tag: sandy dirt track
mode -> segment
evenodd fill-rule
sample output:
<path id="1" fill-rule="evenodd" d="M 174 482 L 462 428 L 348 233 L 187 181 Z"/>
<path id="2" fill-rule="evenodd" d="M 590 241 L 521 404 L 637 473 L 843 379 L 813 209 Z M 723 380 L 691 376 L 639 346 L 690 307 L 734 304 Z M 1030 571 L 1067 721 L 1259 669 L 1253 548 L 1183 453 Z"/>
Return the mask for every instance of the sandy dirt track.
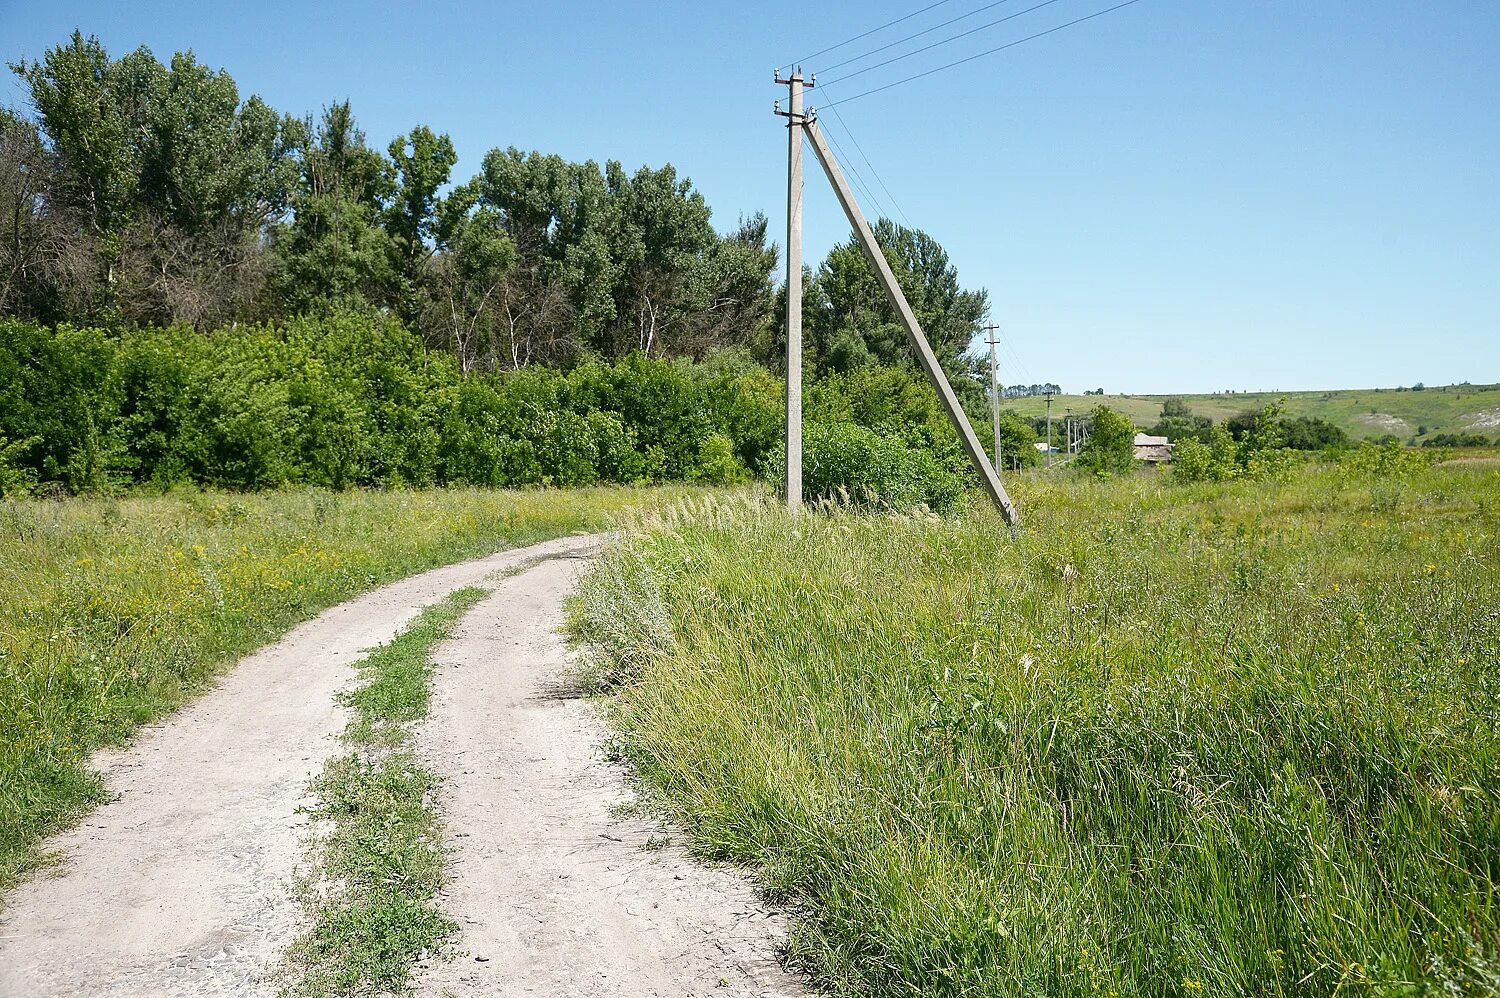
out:
<path id="1" fill-rule="evenodd" d="M 776 963 L 775 947 L 784 930 L 777 917 L 758 904 L 744 879 L 732 871 L 702 867 L 685 854 L 678 836 L 650 821 L 615 817 L 617 805 L 632 798 L 620 767 L 604 762 L 598 747 L 606 734 L 591 703 L 570 696 L 559 680 L 567 674 L 567 654 L 559 628 L 563 603 L 585 562 L 560 558 L 508 579 L 473 609 L 435 654 L 434 699 L 429 717 L 418 733 L 417 752 L 446 779 L 439 805 L 447 823 L 454 877 L 442 904 L 462 927 L 456 960 L 433 962 L 418 973 L 418 994 L 508 996 L 779 996 L 805 993 Z"/>
<path id="2" fill-rule="evenodd" d="M 539 558 L 578 553 L 598 543 L 589 537 L 561 539 L 430 571 L 398 582 L 326 612 L 240 662 L 214 689 L 159 725 L 143 729 L 129 747 L 95 757 L 116 799 L 46 845 L 65 856 L 57 875 L 44 874 L 13 891 L 0 915 L 0 996 L 274 995 L 272 975 L 301 921 L 293 886 L 305 860 L 307 783 L 339 748 L 337 737 L 348 719 L 333 697 L 357 679 L 352 665 L 370 648 L 393 638 L 419 611 L 451 592 Z"/>

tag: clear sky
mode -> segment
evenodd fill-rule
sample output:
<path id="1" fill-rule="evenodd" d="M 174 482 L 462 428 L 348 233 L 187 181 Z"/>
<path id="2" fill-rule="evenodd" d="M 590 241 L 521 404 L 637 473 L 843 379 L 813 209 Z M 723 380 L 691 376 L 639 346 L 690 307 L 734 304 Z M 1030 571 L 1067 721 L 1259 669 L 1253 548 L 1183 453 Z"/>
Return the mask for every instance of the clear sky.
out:
<path id="1" fill-rule="evenodd" d="M 1058 381 L 1065 389 L 1143 392 L 1321 388 L 1500 380 L 1500 3 L 1452 0 L 1144 0 L 1107 16 L 838 108 L 907 218 L 947 247 L 965 284 L 987 287 L 1005 340 L 1003 382 Z M 144 43 L 163 59 L 186 47 L 283 111 L 303 113 L 348 96 L 374 145 L 423 122 L 454 136 L 466 178 L 488 148 L 511 146 L 636 165 L 672 162 L 704 192 L 722 229 L 743 213 L 765 210 L 780 241 L 784 232 L 785 133 L 771 113 L 773 67 L 920 8 L 930 0 L 875 0 L 858 6 L 772 0 L 756 3 L 548 3 L 148 0 L 0 0 L 0 55 L 37 57 L 77 27 L 99 36 L 115 56 Z M 1058 0 L 1040 10 L 818 93 L 822 104 L 1103 9 L 1117 0 Z M 826 83 L 867 63 L 831 70 L 833 63 L 982 6 L 990 0 L 948 0 L 934 10 L 807 63 Z M 848 233 L 834 199 L 809 159 L 806 248 L 811 261 Z M 1035 5 L 1038 0 L 1012 0 L 884 56 Z M 891 202 L 830 112 L 821 118 L 887 204 Z M 0 102 L 17 103 L 22 93 L 6 79 Z"/>

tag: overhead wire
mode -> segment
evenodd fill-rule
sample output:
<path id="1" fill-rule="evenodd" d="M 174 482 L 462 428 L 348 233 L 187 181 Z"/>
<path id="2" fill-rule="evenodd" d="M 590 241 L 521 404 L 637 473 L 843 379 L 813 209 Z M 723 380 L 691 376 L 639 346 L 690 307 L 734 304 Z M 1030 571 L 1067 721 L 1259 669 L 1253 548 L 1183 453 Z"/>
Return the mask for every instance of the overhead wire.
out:
<path id="1" fill-rule="evenodd" d="M 990 21 L 872 65 L 847 73 L 831 82 L 841 82 L 893 64 L 1018 18 L 1056 3 L 1061 0 L 1043 0 L 1043 2 L 1015 13 Z"/>
<path id="2" fill-rule="evenodd" d="M 873 194 L 873 188 L 864 178 L 853 159 L 846 151 L 833 132 L 829 130 L 827 137 L 838 153 L 842 162 L 847 165 L 850 172 L 850 178 L 866 203 L 875 207 L 882 217 L 889 217 L 889 213 L 882 202 Z"/>
<path id="3" fill-rule="evenodd" d="M 819 56 L 838 49 L 890 27 L 903 22 L 952 1 L 950 0 L 937 0 L 937 1 L 896 19 L 856 35 L 820 50 L 800 60 L 793 60 L 778 67 L 780 69 L 799 65 Z"/>
<path id="4" fill-rule="evenodd" d="M 822 67 L 822 72 L 829 72 L 915 39 L 922 36 L 967 19 L 1006 3 L 1011 0 L 994 0 L 992 2 L 961 15 L 873 49 L 831 65 Z"/>
<path id="5" fill-rule="evenodd" d="M 839 123 L 873 176 L 909 229 L 914 228 L 899 201 L 886 183 L 866 152 L 851 128 L 836 107 L 829 105 Z"/>
<path id="6" fill-rule="evenodd" d="M 823 109 L 830 109 L 837 105 L 851 102 L 976 60 L 1023 44 L 1114 12 L 1139 2 L 1141 0 L 1126 0 L 1110 7 L 1051 28 L 917 74 L 843 98 L 823 107 Z M 851 78 L 847 75 L 841 79 Z"/>

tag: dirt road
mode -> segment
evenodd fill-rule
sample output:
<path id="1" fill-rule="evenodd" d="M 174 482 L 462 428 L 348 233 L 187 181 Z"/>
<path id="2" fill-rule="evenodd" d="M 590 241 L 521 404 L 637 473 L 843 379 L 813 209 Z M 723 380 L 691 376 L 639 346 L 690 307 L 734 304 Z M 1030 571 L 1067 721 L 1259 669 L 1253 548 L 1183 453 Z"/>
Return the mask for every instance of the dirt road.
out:
<path id="1" fill-rule="evenodd" d="M 705 868 L 688 857 L 672 832 L 650 821 L 614 817 L 618 805 L 632 799 L 620 767 L 603 762 L 598 746 L 606 734 L 592 705 L 557 686 L 567 667 L 565 645 L 557 630 L 561 605 L 583 567 L 577 560 L 553 560 L 504 582 L 463 620 L 453 638 L 437 648 L 432 711 L 418 734 L 418 752 L 446 781 L 440 804 L 452 843 L 454 878 L 443 904 L 462 927 L 458 960 L 435 963 L 419 974 L 418 994 L 508 996 L 750 996 L 803 994 L 773 958 L 780 921 L 756 902 L 744 879 L 729 871 Z"/>
<path id="2" fill-rule="evenodd" d="M 452 591 L 537 559 L 577 556 L 593 546 L 594 538 L 568 538 L 436 570 L 391 585 L 320 615 L 237 665 L 215 689 L 161 724 L 142 731 L 129 747 L 96 758 L 116 798 L 78 827 L 47 844 L 64 855 L 62 867 L 14 890 L 0 919 L 0 996 L 274 995 L 282 954 L 302 924 L 294 886 L 306 863 L 308 782 L 334 753 L 347 718 L 334 696 L 357 679 L 353 665 L 367 649 L 392 638 L 423 608 Z M 570 954 L 600 920 L 599 910 L 565 910 L 566 903 L 593 895 L 558 893 L 551 924 L 520 928 L 516 912 L 537 910 L 520 892 L 532 890 L 532 881 L 499 879 L 483 858 L 500 853 L 537 872 L 597 831 L 520 837 L 522 812 L 534 811 L 537 822 L 594 820 L 598 803 L 534 795 L 541 785 L 585 794 L 619 792 L 618 777 L 594 762 L 599 729 L 584 703 L 561 704 L 546 751 L 500 726 L 525 720 L 530 688 L 498 673 L 525 668 L 537 683 L 544 672 L 521 649 L 549 654 L 547 669 L 562 665 L 557 628 L 563 589 L 580 562 L 548 562 L 506 581 L 466 619 L 459 640 L 448 644 L 434 719 L 422 743 L 443 766 L 462 761 L 449 793 L 458 852 L 452 903 L 465 922 L 465 942 L 494 948 L 492 959 L 430 968 L 432 978 L 460 967 L 494 970 L 486 994 L 527 993 L 521 948 L 502 948 L 488 933 L 513 933 L 539 951 Z M 647 995 L 679 973 L 658 963 L 677 960 L 694 981 L 709 971 L 684 948 L 650 947 L 655 923 L 645 920 L 605 943 L 644 951 L 619 964 L 616 985 L 602 991 L 590 980 L 564 993 Z M 749 912 L 742 886 L 730 876 L 696 871 L 693 894 L 714 908 Z M 570 876 L 640 880 L 657 870 L 644 853 L 630 852 L 627 862 L 593 864 L 575 853 Z M 699 930 L 698 949 L 720 953 L 731 976 L 742 962 L 737 934 L 716 939 Z M 485 792 L 508 813 L 483 823 Z M 574 766 L 582 775 L 571 783 L 558 766 Z M 685 983 L 660 993 L 687 994 L 698 985 Z M 503 656 L 512 633 L 527 641 Z M 614 897 L 628 898 L 633 887 L 616 883 Z M 480 698 L 486 690 L 500 690 L 500 703 Z M 500 958 L 516 961 L 506 979 Z M 454 729 L 447 743 L 437 718 Z"/>

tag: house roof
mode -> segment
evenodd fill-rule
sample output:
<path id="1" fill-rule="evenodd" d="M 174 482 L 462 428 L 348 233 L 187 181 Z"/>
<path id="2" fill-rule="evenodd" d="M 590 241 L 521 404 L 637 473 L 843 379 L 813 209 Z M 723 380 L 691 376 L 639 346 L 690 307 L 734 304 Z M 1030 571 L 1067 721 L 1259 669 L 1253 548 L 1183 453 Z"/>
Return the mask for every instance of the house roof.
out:
<path id="1" fill-rule="evenodd" d="M 1162 436 L 1153 436 L 1142 432 L 1136 434 L 1133 441 L 1134 445 L 1138 447 L 1151 446 L 1162 446 L 1170 448 L 1171 444 L 1169 438 Z"/>

